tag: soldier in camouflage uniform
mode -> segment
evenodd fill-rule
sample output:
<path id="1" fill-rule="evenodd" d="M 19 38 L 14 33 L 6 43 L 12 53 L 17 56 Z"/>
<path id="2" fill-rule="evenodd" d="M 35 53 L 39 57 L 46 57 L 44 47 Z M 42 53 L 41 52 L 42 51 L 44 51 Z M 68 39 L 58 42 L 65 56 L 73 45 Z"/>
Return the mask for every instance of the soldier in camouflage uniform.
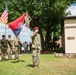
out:
<path id="1" fill-rule="evenodd" d="M 8 46 L 8 42 L 9 44 L 8 39 L 7 41 L 5 35 L 2 35 L 2 38 L 0 42 L 1 46 L 1 57 L 3 62 L 6 58 L 6 55 Z"/>
<path id="2" fill-rule="evenodd" d="M 8 59 L 12 59 L 12 44 L 11 35 L 8 35 L 8 41 L 9 41 L 11 45 L 8 44 Z"/>
<path id="3" fill-rule="evenodd" d="M 36 27 L 35 26 L 34 31 L 36 31 L 31 34 L 32 42 L 32 52 L 33 64 L 34 68 L 35 68 L 39 67 L 40 59 L 40 52 L 42 48 L 41 47 L 41 43 L 40 34 L 38 34 L 39 30 L 39 29 L 40 28 Z"/>
<path id="4" fill-rule="evenodd" d="M 18 40 L 19 42 L 18 35 L 16 35 L 13 40 L 13 43 L 15 47 L 15 51 L 14 49 L 15 53 L 15 59 L 19 60 L 17 59 L 19 59 L 20 48 L 19 50 L 19 45 Z"/>

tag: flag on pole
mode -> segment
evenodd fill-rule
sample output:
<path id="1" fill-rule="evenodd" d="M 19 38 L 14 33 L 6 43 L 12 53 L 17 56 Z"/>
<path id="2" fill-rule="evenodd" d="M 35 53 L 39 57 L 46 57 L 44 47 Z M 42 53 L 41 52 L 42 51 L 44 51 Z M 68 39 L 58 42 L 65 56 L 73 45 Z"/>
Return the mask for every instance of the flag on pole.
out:
<path id="1" fill-rule="evenodd" d="M 24 24 L 24 19 L 26 15 L 25 13 L 17 19 L 12 22 L 11 21 L 8 25 L 14 33 L 15 35 L 19 35 L 19 33 L 20 33 L 22 28 Z"/>
<path id="2" fill-rule="evenodd" d="M 1 16 L 1 22 L 6 23 L 8 22 L 8 9 L 7 6 Z"/>

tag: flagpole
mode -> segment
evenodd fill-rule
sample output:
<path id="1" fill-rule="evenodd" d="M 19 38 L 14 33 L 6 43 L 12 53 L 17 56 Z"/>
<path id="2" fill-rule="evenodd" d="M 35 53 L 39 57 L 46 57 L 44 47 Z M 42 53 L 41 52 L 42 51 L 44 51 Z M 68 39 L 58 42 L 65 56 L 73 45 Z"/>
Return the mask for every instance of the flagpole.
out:
<path id="1" fill-rule="evenodd" d="M 6 24 L 5 26 L 5 37 L 6 35 Z"/>
<path id="2" fill-rule="evenodd" d="M 5 37 L 6 35 L 6 25 L 5 26 Z M 7 6 L 7 1 L 6 3 L 6 8 Z M 7 23 L 6 21 L 5 25 L 6 23 Z"/>

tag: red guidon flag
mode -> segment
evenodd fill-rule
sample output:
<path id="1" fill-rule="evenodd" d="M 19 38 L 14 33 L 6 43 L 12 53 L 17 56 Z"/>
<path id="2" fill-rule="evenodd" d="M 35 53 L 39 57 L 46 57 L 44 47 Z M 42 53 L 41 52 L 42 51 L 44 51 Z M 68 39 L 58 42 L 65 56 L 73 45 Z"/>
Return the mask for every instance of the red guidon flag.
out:
<path id="1" fill-rule="evenodd" d="M 24 19 L 26 15 L 25 13 L 17 19 L 12 22 L 11 21 L 8 25 L 14 33 L 15 35 L 19 35 L 19 33 L 20 33 L 24 23 Z"/>

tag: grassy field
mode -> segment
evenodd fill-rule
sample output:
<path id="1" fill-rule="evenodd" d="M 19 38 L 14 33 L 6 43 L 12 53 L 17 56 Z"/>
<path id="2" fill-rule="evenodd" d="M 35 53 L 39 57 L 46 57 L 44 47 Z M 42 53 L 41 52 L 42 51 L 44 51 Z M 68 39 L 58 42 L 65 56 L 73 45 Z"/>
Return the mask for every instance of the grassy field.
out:
<path id="1" fill-rule="evenodd" d="M 1 62 L 0 60 L 0 75 L 76 75 L 76 58 L 58 58 L 53 55 L 55 54 L 41 54 L 41 57 L 40 68 L 34 69 L 32 66 L 32 58 L 31 54 L 24 54 L 20 56 L 20 61 L 13 60 L 9 61 Z"/>

